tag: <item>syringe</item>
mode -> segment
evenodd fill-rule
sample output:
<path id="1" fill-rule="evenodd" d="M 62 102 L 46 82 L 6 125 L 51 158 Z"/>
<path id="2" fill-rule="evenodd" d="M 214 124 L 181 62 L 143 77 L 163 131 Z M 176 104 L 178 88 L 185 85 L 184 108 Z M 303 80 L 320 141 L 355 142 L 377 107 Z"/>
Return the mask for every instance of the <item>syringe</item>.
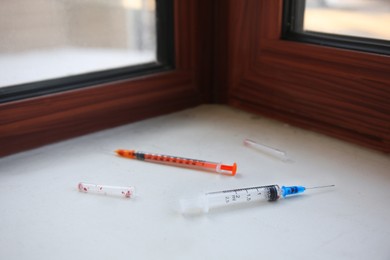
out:
<path id="1" fill-rule="evenodd" d="M 120 156 L 128 158 L 164 164 L 183 167 L 190 168 L 198 169 L 215 172 L 227 175 L 231 175 L 233 176 L 236 174 L 237 166 L 235 162 L 233 165 L 228 165 L 220 163 L 201 160 L 185 158 L 181 157 L 166 155 L 150 153 L 146 153 L 132 150 L 124 150 L 120 149 L 115 152 Z"/>
<path id="2" fill-rule="evenodd" d="M 308 189 L 312 189 L 330 187 L 336 186 L 334 185 L 320 186 L 307 188 L 302 186 L 282 186 L 280 189 L 279 185 L 269 185 L 267 186 L 261 186 L 228 190 L 206 193 L 194 199 L 180 201 L 180 209 L 183 214 L 192 214 L 207 213 L 211 209 L 219 208 L 230 205 L 234 205 L 259 201 L 275 201 L 283 197 L 301 193 Z"/>

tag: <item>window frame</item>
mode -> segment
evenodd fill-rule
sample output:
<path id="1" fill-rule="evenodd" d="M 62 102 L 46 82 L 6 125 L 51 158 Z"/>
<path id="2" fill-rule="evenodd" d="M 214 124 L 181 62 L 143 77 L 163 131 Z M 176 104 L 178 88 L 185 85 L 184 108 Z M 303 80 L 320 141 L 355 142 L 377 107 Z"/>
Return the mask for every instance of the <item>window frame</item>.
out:
<path id="1" fill-rule="evenodd" d="M 173 112 L 198 105 L 212 100 L 211 91 L 212 42 L 209 42 L 213 32 L 211 25 L 213 5 L 209 0 L 173 0 L 174 33 L 174 57 L 175 68 L 170 70 L 126 79 L 122 79 L 46 95 L 7 102 L 0 104 L 0 156 L 4 156 L 85 134 L 151 117 Z M 202 31 L 197 29 L 202 27 Z"/>
<path id="2" fill-rule="evenodd" d="M 63 77 L 9 86 L 0 88 L 0 103 L 19 100 L 34 97 L 71 90 L 125 79 L 166 71 L 174 69 L 174 36 L 173 13 L 173 0 L 156 0 L 156 62 L 151 62 L 93 72 L 85 73 L 67 77 Z"/>
<path id="3" fill-rule="evenodd" d="M 319 132 L 381 151 L 390 153 L 390 96 L 388 89 L 390 82 L 390 57 L 382 55 L 289 41 L 281 39 L 283 0 L 248 0 L 244 1 L 228 0 L 174 0 L 175 52 L 175 70 L 123 80 L 17 101 L 0 104 L 0 156 L 6 155 L 88 133 L 210 102 L 224 103 L 242 109 L 283 121 L 287 123 Z"/>
<path id="4" fill-rule="evenodd" d="M 341 35 L 320 32 L 312 31 L 303 31 L 304 16 L 305 8 L 305 1 L 299 0 L 284 0 L 283 5 L 282 39 L 288 40 L 326 46 L 331 47 L 347 49 L 380 54 L 390 55 L 390 41 L 384 40 L 360 37 L 355 36 Z"/>
<path id="5" fill-rule="evenodd" d="M 220 82 L 218 88 L 226 91 L 223 100 L 232 106 L 277 119 L 301 127 L 312 130 L 388 153 L 390 152 L 390 93 L 388 89 L 390 82 L 390 57 L 385 55 L 284 40 L 282 34 L 283 0 L 251 0 L 245 1 L 219 0 L 220 10 L 226 10 L 225 14 L 217 18 L 217 26 L 221 32 L 221 36 L 215 44 L 224 47 L 216 53 L 217 69 L 215 82 Z"/>

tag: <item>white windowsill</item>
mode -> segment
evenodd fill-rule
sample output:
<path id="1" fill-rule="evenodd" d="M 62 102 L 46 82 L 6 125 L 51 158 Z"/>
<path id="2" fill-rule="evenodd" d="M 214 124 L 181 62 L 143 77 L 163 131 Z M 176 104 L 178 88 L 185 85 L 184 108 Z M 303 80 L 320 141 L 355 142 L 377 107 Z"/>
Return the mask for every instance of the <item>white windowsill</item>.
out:
<path id="1" fill-rule="evenodd" d="M 388 243 L 390 239 L 389 208 L 390 160 L 386 155 L 255 115 L 223 106 L 204 105 L 176 113 L 134 123 L 10 156 L 0 159 L 0 259 L 243 259 L 388 259 L 390 255 Z M 335 183 L 336 188 L 308 191 L 302 195 L 272 203 L 259 203 L 252 206 L 215 211 L 201 217 L 184 217 L 175 211 L 178 199 L 205 192 L 269 184 L 317 186 Z M 112 151 L 123 148 L 229 163 L 238 162 L 238 173 L 234 177 L 119 158 Z M 82 193 L 76 189 L 79 181 L 111 185 L 134 185 L 138 194 L 135 200 Z M 286 151 L 294 162 L 285 163 L 244 146 L 242 142 L 245 137 Z"/>

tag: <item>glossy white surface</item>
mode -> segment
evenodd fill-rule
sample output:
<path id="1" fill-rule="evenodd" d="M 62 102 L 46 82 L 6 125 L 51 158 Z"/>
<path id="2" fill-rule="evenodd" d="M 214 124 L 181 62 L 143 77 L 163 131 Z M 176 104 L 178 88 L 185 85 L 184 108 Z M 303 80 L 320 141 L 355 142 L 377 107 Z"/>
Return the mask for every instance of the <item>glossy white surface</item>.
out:
<path id="1" fill-rule="evenodd" d="M 205 105 L 196 108 L 127 125 L 29 151 L 0 159 L 0 259 L 283 259 L 390 259 L 390 227 L 389 223 L 390 209 L 390 163 L 389 156 L 315 133 L 306 131 L 248 113 L 223 106 Z M 317 186 L 335 183 L 336 188 L 308 191 L 302 195 L 272 203 L 259 203 L 252 206 L 220 210 L 198 217 L 184 217 L 175 210 L 180 198 L 194 196 L 202 192 L 255 186 L 269 184 Z M 238 162 L 238 174 L 234 177 L 120 158 L 113 153 L 118 147 L 227 163 Z M 137 197 L 133 199 L 87 194 L 78 191 L 77 184 L 82 181 L 110 185 L 136 187 Z M 284 162 L 242 145 L 245 138 L 285 151 L 294 162 Z"/>

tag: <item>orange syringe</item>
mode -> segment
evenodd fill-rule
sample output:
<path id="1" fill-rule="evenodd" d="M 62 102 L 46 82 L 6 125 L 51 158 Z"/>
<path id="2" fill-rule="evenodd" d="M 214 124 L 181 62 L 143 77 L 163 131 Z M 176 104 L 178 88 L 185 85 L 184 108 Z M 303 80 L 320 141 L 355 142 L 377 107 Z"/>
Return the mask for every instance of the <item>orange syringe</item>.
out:
<path id="1" fill-rule="evenodd" d="M 158 154 L 150 153 L 146 153 L 133 150 L 126 150 L 120 149 L 115 152 L 120 156 L 128 158 L 133 159 L 164 164 L 183 167 L 190 168 L 199 169 L 234 176 L 236 173 L 237 168 L 237 164 L 229 165 L 224 164 L 215 162 L 211 162 L 202 160 L 192 159 L 174 156 Z"/>

